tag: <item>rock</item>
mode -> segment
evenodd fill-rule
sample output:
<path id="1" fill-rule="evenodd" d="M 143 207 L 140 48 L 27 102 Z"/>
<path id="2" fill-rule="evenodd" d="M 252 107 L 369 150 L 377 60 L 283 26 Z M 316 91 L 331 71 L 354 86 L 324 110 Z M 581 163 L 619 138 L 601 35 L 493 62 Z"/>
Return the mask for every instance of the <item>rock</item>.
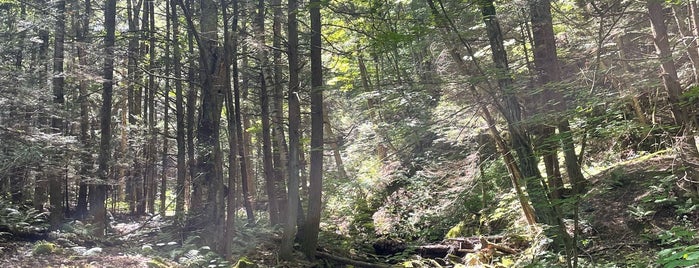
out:
<path id="1" fill-rule="evenodd" d="M 84 255 L 87 250 L 87 248 L 82 246 L 74 246 L 76 247 L 71 247 L 71 251 L 72 250 L 76 253 L 80 255 Z"/>
<path id="2" fill-rule="evenodd" d="M 99 247 L 95 247 L 88 250 L 83 253 L 84 256 L 92 256 L 97 255 L 101 253 L 102 253 L 103 249 Z"/>
<path id="3" fill-rule="evenodd" d="M 378 238 L 372 245 L 377 255 L 392 255 L 404 251 L 407 247 L 405 241 L 399 239 L 393 238 Z"/>

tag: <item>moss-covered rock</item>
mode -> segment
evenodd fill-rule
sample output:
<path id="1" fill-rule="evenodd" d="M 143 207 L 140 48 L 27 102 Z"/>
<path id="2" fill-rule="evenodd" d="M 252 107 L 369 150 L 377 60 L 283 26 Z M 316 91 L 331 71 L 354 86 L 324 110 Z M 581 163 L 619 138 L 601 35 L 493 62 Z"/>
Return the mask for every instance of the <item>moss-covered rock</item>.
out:
<path id="1" fill-rule="evenodd" d="M 60 248 L 56 244 L 45 241 L 41 241 L 36 244 L 35 245 L 33 251 L 32 249 L 32 254 L 35 255 L 47 255 L 51 254 L 58 253 L 60 252 Z"/>

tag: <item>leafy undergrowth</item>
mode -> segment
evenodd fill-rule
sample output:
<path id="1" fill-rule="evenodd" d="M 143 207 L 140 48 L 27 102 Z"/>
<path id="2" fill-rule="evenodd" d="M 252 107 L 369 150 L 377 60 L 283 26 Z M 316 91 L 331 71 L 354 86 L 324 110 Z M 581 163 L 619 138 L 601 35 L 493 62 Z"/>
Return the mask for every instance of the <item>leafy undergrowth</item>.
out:
<path id="1" fill-rule="evenodd" d="M 661 155 L 645 159 L 637 160 L 618 165 L 590 178 L 593 187 L 583 199 L 581 203 L 581 219 L 586 223 L 581 239 L 582 257 L 600 265 L 605 263 L 631 267 L 661 266 L 666 267 L 686 267 L 699 262 L 699 241 L 695 235 L 699 226 L 699 207 L 696 194 L 680 187 L 683 173 L 674 155 Z"/>

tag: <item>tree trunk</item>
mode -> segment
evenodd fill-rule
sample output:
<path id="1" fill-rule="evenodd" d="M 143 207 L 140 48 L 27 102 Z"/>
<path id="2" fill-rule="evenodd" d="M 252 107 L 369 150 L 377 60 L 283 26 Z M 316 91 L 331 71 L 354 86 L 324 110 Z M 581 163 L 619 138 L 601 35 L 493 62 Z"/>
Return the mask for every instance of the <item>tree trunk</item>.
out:
<path id="1" fill-rule="evenodd" d="M 116 11 L 116 0 L 108 0 L 105 5 L 104 18 L 105 18 L 104 27 L 106 34 L 104 40 L 104 56 L 102 94 L 102 107 L 100 115 L 100 127 L 101 131 L 99 156 L 98 161 L 98 181 L 89 192 L 92 196 L 90 206 L 90 213 L 94 218 L 95 224 L 94 235 L 98 237 L 104 237 L 106 226 L 106 206 L 105 206 L 109 167 L 111 135 L 111 116 L 114 62 L 115 27 Z"/>
<path id="2" fill-rule="evenodd" d="M 238 0 L 233 0 L 233 10 L 232 21 L 230 25 L 224 19 L 224 65 L 226 69 L 226 81 L 230 81 L 231 70 L 233 73 L 233 88 L 230 87 L 230 83 L 226 83 L 225 90 L 226 112 L 229 148 L 228 153 L 228 178 L 226 220 L 224 251 L 227 257 L 230 258 L 233 251 L 233 238 L 235 234 L 235 222 L 237 206 L 235 189 L 240 171 L 238 161 L 237 163 L 239 141 L 237 137 L 234 102 L 233 93 L 233 89 L 239 87 L 238 76 L 237 54 L 238 44 L 237 30 L 238 20 Z M 228 18 L 225 1 L 221 0 L 222 10 L 223 17 Z M 228 28 L 232 26 L 235 32 L 232 38 Z"/>
<path id="3" fill-rule="evenodd" d="M 675 20 L 677 27 L 678 31 L 681 35 L 681 39 L 686 48 L 687 55 L 692 65 L 692 69 L 693 79 L 695 82 L 699 82 L 699 52 L 697 49 L 697 44 L 692 38 L 692 33 L 687 28 L 691 29 L 691 22 L 689 23 L 689 27 L 685 27 L 684 19 L 681 15 L 680 11 L 675 4 L 672 7 L 673 12 L 673 16 Z M 688 1 L 690 2 L 690 4 L 693 0 Z M 691 3 L 690 8 L 691 10 Z"/>
<path id="4" fill-rule="evenodd" d="M 324 126 L 325 136 L 330 138 L 329 143 L 332 151 L 335 162 L 337 173 L 337 178 L 341 180 L 347 179 L 347 175 L 344 166 L 342 158 L 340 153 L 339 142 L 340 137 L 335 135 L 332 129 L 329 118 L 329 109 L 327 104 L 322 105 L 324 109 L 323 116 L 323 122 Z"/>
<path id="5" fill-rule="evenodd" d="M 89 134 L 89 110 L 88 91 L 89 81 L 82 75 L 79 79 L 78 92 L 78 102 L 80 106 L 80 124 L 79 139 L 82 146 L 82 150 L 80 154 L 80 164 L 78 170 L 78 189 L 77 204 L 75 214 L 75 218 L 82 219 L 87 215 L 87 185 L 85 181 L 90 175 L 93 164 L 92 154 L 90 153 L 92 146 L 91 138 Z M 84 13 L 80 9 L 79 1 L 75 1 L 73 10 L 74 14 L 73 23 L 73 29 L 75 30 L 77 55 L 80 66 L 87 66 L 87 53 L 85 47 L 88 43 L 89 25 L 89 21 L 91 14 L 91 4 L 90 0 L 85 0 Z"/>
<path id="6" fill-rule="evenodd" d="M 175 80 L 176 110 L 176 132 L 177 154 L 177 175 L 175 191 L 176 200 L 175 209 L 175 224 L 178 226 L 183 226 L 185 219 L 185 192 L 186 170 L 186 152 L 184 110 L 183 89 L 182 81 L 179 79 L 182 75 L 181 64 L 181 54 L 179 44 L 179 17 L 177 11 L 177 0 L 171 0 L 170 7 L 170 16 L 168 19 L 172 19 L 172 36 L 173 60 L 173 68 Z"/>
<path id="7" fill-rule="evenodd" d="M 56 22 L 54 34 L 55 38 L 54 43 L 53 70 L 52 84 L 53 94 L 53 102 L 61 112 L 65 102 L 64 91 L 65 77 L 63 72 L 64 56 L 65 17 L 65 9 L 66 7 L 65 0 L 59 0 L 55 2 L 56 8 Z M 47 167 L 49 176 L 50 212 L 49 222 L 51 230 L 55 230 L 59 228 L 64 215 L 63 208 L 63 190 L 61 176 L 61 164 L 62 152 L 56 152 L 52 166 Z M 61 115 L 54 115 L 52 119 L 52 129 L 60 134 L 64 128 L 64 121 Z"/>
<path id="8" fill-rule="evenodd" d="M 255 30 L 257 37 L 258 54 L 260 73 L 259 72 L 260 91 L 259 91 L 262 131 L 262 158 L 265 183 L 265 187 L 268 199 L 268 207 L 270 218 L 270 224 L 273 226 L 279 224 L 279 216 L 278 203 L 276 199 L 276 194 L 272 153 L 271 148 L 270 123 L 269 114 L 269 99 L 266 82 L 266 71 L 268 63 L 265 40 L 265 32 L 264 28 L 265 10 L 264 0 L 258 0 L 258 11 L 255 26 Z"/>
<path id="9" fill-rule="evenodd" d="M 311 81 L 311 91 L 310 95 L 311 101 L 311 132 L 309 194 L 309 204 L 302 242 L 302 249 L 308 259 L 314 259 L 318 240 L 319 228 L 322 206 L 323 164 L 324 145 L 323 134 L 323 77 L 321 47 L 321 29 L 320 0 L 311 0 L 309 3 L 310 7 L 311 33 L 310 41 Z"/>
<path id="10" fill-rule="evenodd" d="M 242 79 L 242 85 L 238 88 L 234 88 L 234 95 L 236 114 L 235 113 L 237 127 L 236 128 L 238 140 L 243 141 L 238 148 L 239 159 L 241 168 L 241 187 L 243 199 L 243 205 L 245 209 L 248 220 L 253 219 L 254 223 L 253 199 L 255 192 L 254 187 L 254 176 L 251 176 L 252 164 L 251 158 L 249 154 L 250 150 L 251 139 L 249 133 L 245 130 L 249 127 L 248 116 L 242 114 L 241 99 L 241 93 L 243 98 L 247 95 L 248 83 L 248 76 L 244 71 Z M 248 68 L 248 58 L 244 57 L 242 61 L 242 69 L 245 70 Z M 242 55 L 247 53 L 244 45 Z"/>
<path id="11" fill-rule="evenodd" d="M 155 43 L 155 19 L 154 0 L 146 0 L 148 19 L 148 53 L 149 57 L 148 67 L 149 71 L 147 87 L 147 98 L 144 107 L 144 118 L 147 118 L 147 130 L 145 159 L 146 159 L 145 167 L 144 188 L 143 199 L 146 204 L 147 211 L 151 213 L 155 213 L 155 195 L 157 187 L 156 178 L 157 144 L 157 134 L 155 128 L 156 113 L 155 109 L 155 93 L 157 90 L 155 79 L 156 64 L 155 61 L 156 56 Z"/>
<path id="12" fill-rule="evenodd" d="M 682 94 L 682 90 L 677 73 L 677 70 L 673 60 L 667 32 L 667 27 L 665 23 L 665 15 L 662 5 L 663 1 L 657 0 L 647 0 L 646 5 L 651 24 L 651 28 L 654 40 L 656 50 L 661 62 L 662 78 L 665 89 L 668 95 L 668 99 L 675 122 L 679 126 L 684 126 L 685 123 L 688 123 L 689 117 L 685 108 L 680 103 L 680 99 Z"/>
<path id="13" fill-rule="evenodd" d="M 159 207 L 159 212 L 162 218 L 166 217 L 167 201 L 166 194 L 167 192 L 167 182 L 168 158 L 169 124 L 170 116 L 169 118 L 170 102 L 170 79 L 168 78 L 165 82 L 163 105 L 164 112 L 163 119 L 163 132 L 162 137 L 163 141 L 163 145 L 161 157 L 162 167 L 161 173 Z M 172 62 L 170 58 L 170 42 L 165 42 L 165 75 L 166 77 L 170 76 L 170 73 Z M 171 23 L 169 19 L 171 17 L 170 12 L 170 1 L 166 1 L 166 40 L 172 40 L 170 29 Z"/>
<path id="14" fill-rule="evenodd" d="M 189 59 L 188 64 L 189 67 L 187 75 L 188 87 L 186 109 L 186 122 L 187 152 L 187 159 L 189 175 L 185 181 L 184 193 L 185 195 L 185 207 L 193 208 L 194 207 L 199 207 L 199 201 L 192 192 L 193 189 L 192 184 L 197 176 L 196 171 L 195 151 L 194 138 L 196 108 L 198 96 L 194 82 L 195 80 L 195 71 L 196 61 L 194 55 L 194 28 L 187 27 L 187 42 Z M 188 0 L 186 6 L 190 11 L 192 8 L 192 0 Z M 184 10 L 185 7 L 183 5 L 182 0 L 179 0 L 179 3 Z"/>
<path id="15" fill-rule="evenodd" d="M 299 136 L 300 112 L 298 90 L 299 85 L 298 62 L 298 23 L 297 19 L 298 5 L 297 0 L 288 0 L 288 6 L 287 19 L 288 27 L 287 36 L 289 70 L 288 99 L 289 132 L 288 179 L 288 199 L 287 207 L 288 211 L 286 216 L 280 249 L 280 258 L 284 260 L 291 260 L 293 257 L 293 244 L 297 229 L 297 220 L 299 203 L 299 151 L 300 143 Z"/>
<path id="16" fill-rule="evenodd" d="M 281 38 L 282 34 L 281 24 L 282 18 L 282 7 L 281 0 L 272 0 L 272 6 L 274 7 L 273 22 L 273 42 L 272 47 L 277 48 L 273 50 L 274 81 L 273 90 L 274 88 L 272 103 L 272 121 L 273 155 L 275 176 L 276 198 L 278 203 L 279 217 L 279 223 L 284 225 L 288 209 L 287 206 L 287 192 L 286 188 L 288 147 L 284 133 L 284 119 L 283 104 L 284 100 L 283 85 L 282 54 L 281 50 L 282 42 Z"/>

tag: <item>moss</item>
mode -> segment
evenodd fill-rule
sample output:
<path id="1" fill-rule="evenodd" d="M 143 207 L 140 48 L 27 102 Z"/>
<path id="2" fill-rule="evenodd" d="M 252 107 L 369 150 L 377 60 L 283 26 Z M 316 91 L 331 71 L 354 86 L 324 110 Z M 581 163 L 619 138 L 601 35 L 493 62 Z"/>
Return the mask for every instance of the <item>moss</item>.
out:
<path id="1" fill-rule="evenodd" d="M 155 258 L 146 262 L 147 267 L 150 268 L 166 268 L 171 267 L 161 260 L 157 258 Z"/>
<path id="2" fill-rule="evenodd" d="M 234 267 L 237 268 L 257 268 L 258 266 L 246 257 L 241 257 L 243 258 L 240 258 Z"/>
<path id="3" fill-rule="evenodd" d="M 34 247 L 33 252 L 32 250 L 33 255 L 47 255 L 60 252 L 60 248 L 56 245 L 52 243 L 44 241 L 42 241 L 37 243 Z"/>

